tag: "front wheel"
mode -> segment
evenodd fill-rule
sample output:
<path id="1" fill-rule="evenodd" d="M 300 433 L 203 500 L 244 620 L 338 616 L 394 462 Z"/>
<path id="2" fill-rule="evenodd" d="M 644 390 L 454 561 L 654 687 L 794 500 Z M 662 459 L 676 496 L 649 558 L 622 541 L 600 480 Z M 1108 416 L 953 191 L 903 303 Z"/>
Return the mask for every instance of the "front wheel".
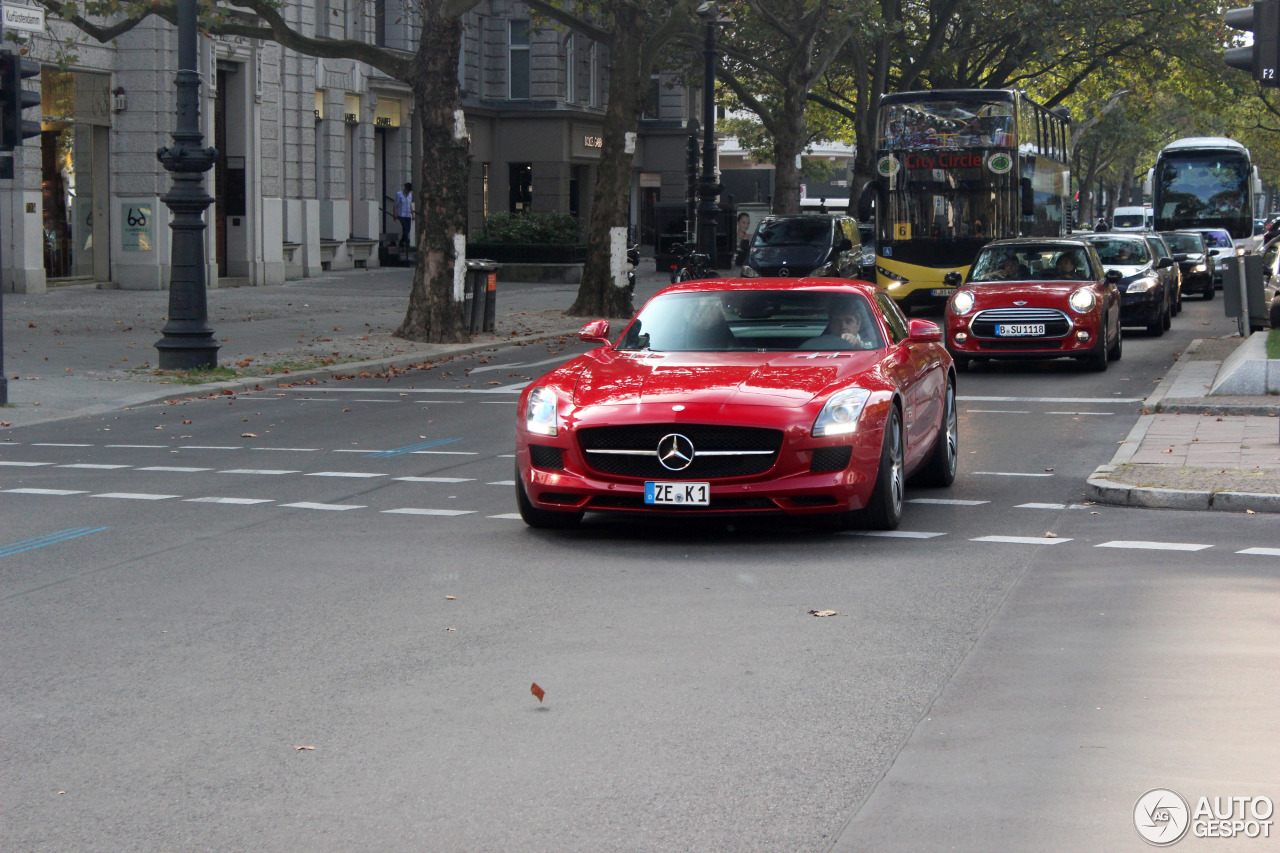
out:
<path id="1" fill-rule="evenodd" d="M 896 407 L 891 405 L 889 417 L 886 422 L 876 483 L 870 500 L 866 508 L 862 510 L 861 517 L 869 528 L 879 530 L 893 530 L 899 526 L 903 510 L 905 486 L 904 473 L 904 444 L 901 417 Z"/>
<path id="2" fill-rule="evenodd" d="M 1116 339 L 1114 343 L 1107 351 L 1107 358 L 1111 361 L 1119 361 L 1122 356 L 1123 336 L 1121 328 L 1117 327 Z"/>
<path id="3" fill-rule="evenodd" d="M 1202 296 L 1204 301 L 1212 301 L 1215 297 L 1216 293 L 1216 289 L 1211 285 L 1206 288 Z"/>
<path id="4" fill-rule="evenodd" d="M 958 463 L 958 419 L 955 400 L 956 395 L 954 383 L 948 378 L 944 399 L 944 408 L 940 431 L 928 460 L 915 479 L 923 486 L 949 487 L 954 482 Z"/>
<path id="5" fill-rule="evenodd" d="M 1146 328 L 1149 334 L 1156 337 L 1162 336 L 1165 330 L 1165 307 L 1163 304 L 1160 310 L 1152 321 Z"/>

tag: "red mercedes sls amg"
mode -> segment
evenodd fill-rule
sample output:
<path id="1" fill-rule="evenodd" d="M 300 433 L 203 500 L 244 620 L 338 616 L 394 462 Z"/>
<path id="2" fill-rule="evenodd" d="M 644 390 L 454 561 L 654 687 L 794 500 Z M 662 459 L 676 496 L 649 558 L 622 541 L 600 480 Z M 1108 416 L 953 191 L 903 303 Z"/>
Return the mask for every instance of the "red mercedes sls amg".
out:
<path id="1" fill-rule="evenodd" d="M 832 515 L 844 524 L 892 530 L 900 521 L 907 477 L 932 485 L 950 486 L 957 467 L 957 423 L 954 368 L 936 323 L 906 319 L 886 294 L 865 283 L 816 278 L 790 279 L 710 280 L 673 285 L 654 296 L 611 344 L 607 320 L 588 322 L 579 337 L 602 344 L 534 381 L 521 395 L 517 413 L 516 496 L 522 518 L 533 527 L 569 527 L 588 511 L 620 513 Z"/>

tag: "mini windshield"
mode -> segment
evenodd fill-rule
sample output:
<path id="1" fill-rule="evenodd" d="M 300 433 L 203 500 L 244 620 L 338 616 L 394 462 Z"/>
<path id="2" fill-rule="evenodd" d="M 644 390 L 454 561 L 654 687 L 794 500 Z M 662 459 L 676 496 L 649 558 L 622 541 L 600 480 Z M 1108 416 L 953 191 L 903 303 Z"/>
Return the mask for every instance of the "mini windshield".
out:
<path id="1" fill-rule="evenodd" d="M 651 300 L 626 330 L 616 349 L 623 351 L 678 352 L 874 350 L 886 346 L 870 304 L 861 294 L 823 291 L 771 291 L 741 290 L 666 294 Z"/>
<path id="2" fill-rule="evenodd" d="M 772 220 L 766 219 L 759 225 L 753 240 L 752 247 L 811 246 L 820 247 L 831 247 L 832 222 L 826 217 L 798 217 Z"/>
<path id="3" fill-rule="evenodd" d="M 1110 239 L 1091 239 L 1090 241 L 1104 264 L 1122 266 L 1136 266 L 1149 263 L 1151 259 L 1150 250 L 1145 240 Z"/>
<path id="4" fill-rule="evenodd" d="M 1022 280 L 1083 280 L 1095 278 L 1088 253 L 1083 247 L 1044 244 L 1040 245 L 993 246 L 985 249 L 980 253 L 971 270 L 969 282 L 976 283 Z"/>

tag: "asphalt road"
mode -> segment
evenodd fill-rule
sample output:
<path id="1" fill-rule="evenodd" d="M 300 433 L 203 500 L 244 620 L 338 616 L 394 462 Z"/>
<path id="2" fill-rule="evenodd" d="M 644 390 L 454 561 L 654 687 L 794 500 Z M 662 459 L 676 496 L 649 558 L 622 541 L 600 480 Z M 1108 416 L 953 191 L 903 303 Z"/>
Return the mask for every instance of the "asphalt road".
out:
<path id="1" fill-rule="evenodd" d="M 951 490 L 911 489 L 902 529 L 894 536 L 841 534 L 804 525 L 623 522 L 591 517 L 573 533 L 532 532 L 517 519 L 512 492 L 513 409 L 519 387 L 583 346 L 559 341 L 447 362 L 430 371 L 160 406 L 9 431 L 0 447 L 0 634 L 5 688 L 0 695 L 0 850 L 716 851 L 1146 849 L 1133 826 L 1134 801 L 1154 786 L 1207 795 L 1280 795 L 1274 721 L 1280 624 L 1280 534 L 1266 517 L 1083 506 L 1083 480 L 1129 432 L 1145 397 L 1191 338 L 1230 331 L 1220 304 L 1191 301 L 1164 338 L 1128 335 L 1123 360 L 1099 375 L 1065 364 L 980 366 L 960 378 L 961 473 Z M 1185 849 L 1268 849 L 1263 842 L 1186 839 Z"/>

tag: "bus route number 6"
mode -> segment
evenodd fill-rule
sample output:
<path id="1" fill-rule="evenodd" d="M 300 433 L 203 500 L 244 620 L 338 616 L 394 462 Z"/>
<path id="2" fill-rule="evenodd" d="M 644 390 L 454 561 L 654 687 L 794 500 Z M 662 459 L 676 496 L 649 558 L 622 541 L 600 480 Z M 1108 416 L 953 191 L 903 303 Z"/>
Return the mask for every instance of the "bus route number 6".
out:
<path id="1" fill-rule="evenodd" d="M 895 240 L 911 240 L 911 223 L 899 222 L 894 224 L 894 234 Z"/>

